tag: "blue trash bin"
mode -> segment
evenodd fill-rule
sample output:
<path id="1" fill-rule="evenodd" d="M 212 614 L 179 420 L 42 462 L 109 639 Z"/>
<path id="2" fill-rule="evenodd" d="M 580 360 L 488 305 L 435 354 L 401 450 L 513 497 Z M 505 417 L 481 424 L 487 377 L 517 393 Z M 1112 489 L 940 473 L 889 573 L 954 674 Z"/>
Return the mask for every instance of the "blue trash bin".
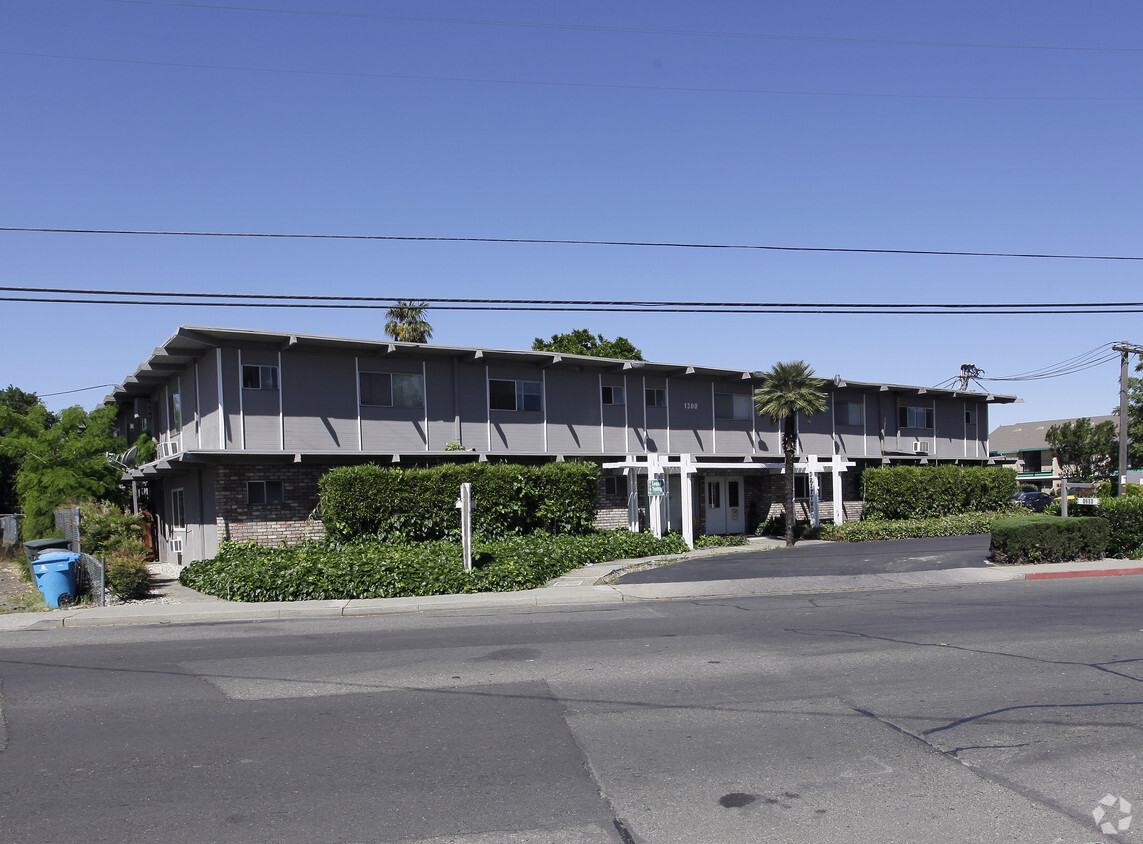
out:
<path id="1" fill-rule="evenodd" d="M 80 554 L 62 550 L 52 550 L 41 553 L 31 564 L 38 588 L 49 606 L 56 607 L 74 602 L 76 595 L 76 570 Z"/>

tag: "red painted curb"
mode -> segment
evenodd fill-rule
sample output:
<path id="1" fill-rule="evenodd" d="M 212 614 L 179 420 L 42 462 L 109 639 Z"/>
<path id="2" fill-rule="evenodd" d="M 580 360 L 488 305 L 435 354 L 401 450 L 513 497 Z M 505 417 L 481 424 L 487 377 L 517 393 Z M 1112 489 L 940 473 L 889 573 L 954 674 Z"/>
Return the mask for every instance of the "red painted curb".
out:
<path id="1" fill-rule="evenodd" d="M 1034 573 L 1026 574 L 1025 580 L 1099 576 L 1110 576 L 1143 574 L 1143 568 L 1123 568 L 1119 569 L 1087 570 Z"/>

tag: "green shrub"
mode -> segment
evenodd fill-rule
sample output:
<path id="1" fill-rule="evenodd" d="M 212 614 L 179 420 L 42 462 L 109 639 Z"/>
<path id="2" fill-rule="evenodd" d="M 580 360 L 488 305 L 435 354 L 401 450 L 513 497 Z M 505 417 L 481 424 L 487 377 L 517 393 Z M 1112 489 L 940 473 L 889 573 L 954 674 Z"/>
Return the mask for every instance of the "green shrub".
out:
<path id="1" fill-rule="evenodd" d="M 759 523 L 755 531 L 755 535 L 762 536 L 772 536 L 785 538 L 785 514 L 781 513 Z M 798 520 L 795 526 L 795 538 L 802 538 L 808 535 L 811 530 L 809 521 L 803 520 Z"/>
<path id="2" fill-rule="evenodd" d="M 1007 507 L 1017 490 L 1015 470 L 1003 467 L 941 465 L 937 466 L 893 466 L 868 468 L 862 474 L 865 519 L 888 520 L 937 517 L 961 513 L 998 511 Z"/>
<path id="3" fill-rule="evenodd" d="M 474 544 L 475 569 L 464 571 L 459 544 L 442 540 L 403 545 L 369 542 L 341 544 L 330 541 L 314 541 L 291 547 L 265 548 L 252 543 L 223 543 L 214 560 L 193 562 L 180 572 L 180 583 L 206 594 L 239 601 L 281 601 L 374 598 L 520 590 L 540 587 L 556 577 L 590 563 L 686 552 L 687 548 L 678 535 L 655 539 L 652 535 L 615 531 L 576 536 L 554 536 L 541 532 Z"/>
<path id="4" fill-rule="evenodd" d="M 985 534 L 991 532 L 993 521 L 1006 515 L 997 513 L 967 513 L 927 519 L 884 520 L 863 520 L 840 525 L 822 524 L 817 534 L 818 538 L 825 540 L 854 542 Z"/>
<path id="5" fill-rule="evenodd" d="M 728 547 L 744 546 L 748 544 L 746 537 L 741 535 L 702 535 L 695 538 L 695 548 Z"/>
<path id="6" fill-rule="evenodd" d="M 1135 496 L 1110 497 L 1110 485 L 1108 485 L 1108 495 L 1101 497 L 1098 505 L 1078 504 L 1071 500 L 1068 505 L 1069 517 L 1098 517 L 1107 521 L 1109 528 L 1107 556 L 1115 558 L 1143 558 L 1143 497 Z M 1057 516 L 1061 514 L 1060 501 L 1054 501 L 1045 509 L 1044 513 Z"/>
<path id="7" fill-rule="evenodd" d="M 1108 523 L 1102 518 L 1088 517 L 1062 518 L 1039 514 L 1030 514 L 996 519 L 993 524 L 990 550 L 994 562 L 1006 564 L 1059 562 L 1072 560 L 1101 559 L 1105 556 L 1108 542 Z"/>
<path id="8" fill-rule="evenodd" d="M 152 578 L 145 559 L 140 555 L 119 551 L 114 551 L 106 556 L 106 580 L 108 588 L 124 600 L 133 600 L 145 597 L 150 591 L 152 586 Z"/>
<path id="9" fill-rule="evenodd" d="M 369 537 L 388 542 L 418 542 L 460 538 L 460 515 L 455 505 L 461 483 L 473 483 L 473 532 L 486 540 L 527 534 L 539 529 L 554 533 L 582 534 L 591 531 L 595 517 L 595 499 L 599 470 L 596 464 L 568 462 L 529 466 L 510 464 L 451 464 L 425 469 L 400 469 L 369 465 L 335 468 L 320 480 L 322 517 L 328 537 L 343 541 Z"/>

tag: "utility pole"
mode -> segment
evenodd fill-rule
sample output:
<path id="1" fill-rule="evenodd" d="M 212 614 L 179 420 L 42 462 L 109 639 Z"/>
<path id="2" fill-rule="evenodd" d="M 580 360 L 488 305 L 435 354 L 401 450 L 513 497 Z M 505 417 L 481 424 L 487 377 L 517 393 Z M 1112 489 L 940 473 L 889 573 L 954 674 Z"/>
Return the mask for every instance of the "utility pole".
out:
<path id="1" fill-rule="evenodd" d="M 978 368 L 973 364 L 967 363 L 961 365 L 961 373 L 958 377 L 960 384 L 959 389 L 962 391 L 968 391 L 970 380 L 978 378 L 986 373 L 984 370 Z"/>
<path id="2" fill-rule="evenodd" d="M 1129 357 L 1132 353 L 1143 355 L 1143 347 L 1124 342 L 1111 347 L 1121 353 L 1120 391 L 1119 434 L 1119 467 L 1118 478 L 1119 482 L 1116 489 L 1116 495 L 1125 495 L 1126 475 L 1128 468 L 1128 396 L 1129 374 Z"/>

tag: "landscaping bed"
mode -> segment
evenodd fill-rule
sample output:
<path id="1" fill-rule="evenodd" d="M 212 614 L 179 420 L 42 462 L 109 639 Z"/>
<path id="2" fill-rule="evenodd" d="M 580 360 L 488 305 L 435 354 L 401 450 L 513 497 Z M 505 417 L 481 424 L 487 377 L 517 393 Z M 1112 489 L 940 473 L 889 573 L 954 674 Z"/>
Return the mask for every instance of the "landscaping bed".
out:
<path id="1" fill-rule="evenodd" d="M 179 582 L 200 592 L 230 600 L 250 602 L 382 598 L 466 593 L 514 591 L 542 587 L 552 579 L 584 565 L 663 554 L 682 553 L 689 550 L 677 534 L 658 539 L 646 533 L 634 534 L 623 530 L 576 536 L 552 536 L 542 532 L 496 541 L 474 542 L 474 569 L 465 572 L 460 544 L 444 541 L 401 544 L 370 542 L 343 543 L 316 541 L 289 547 L 265 548 L 252 543 L 224 543 L 217 558 L 192 563 L 180 573 Z"/>

